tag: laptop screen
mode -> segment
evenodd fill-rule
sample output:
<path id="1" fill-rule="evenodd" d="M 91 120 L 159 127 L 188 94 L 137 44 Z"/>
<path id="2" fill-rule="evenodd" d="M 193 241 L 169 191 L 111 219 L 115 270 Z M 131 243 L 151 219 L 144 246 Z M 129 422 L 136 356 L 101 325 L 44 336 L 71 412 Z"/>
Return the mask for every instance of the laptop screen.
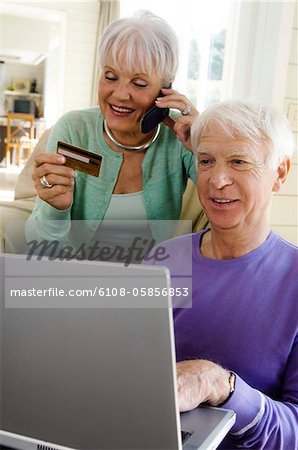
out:
<path id="1" fill-rule="evenodd" d="M 42 448 L 49 450 L 66 448 L 83 449 L 158 449 L 177 450 L 182 448 L 179 417 L 176 396 L 176 374 L 171 302 L 168 292 L 170 280 L 168 270 L 162 267 L 126 266 L 110 263 L 71 262 L 27 260 L 23 257 L 14 255 L 1 255 L 0 260 L 0 335 L 1 343 L 0 392 L 1 396 L 0 421 L 0 445 L 24 450 Z M 186 439 L 182 449 L 214 448 L 233 424 L 234 414 L 227 411 L 198 408 L 193 414 L 187 412 L 182 419 Z"/>
<path id="2" fill-rule="evenodd" d="M 151 297 L 147 288 L 168 289 L 169 276 L 165 268 L 125 267 L 115 264 L 93 264 L 44 261 L 29 261 L 11 256 L 3 263 L 1 273 L 5 280 L 5 290 L 2 286 L 1 337 L 1 429 L 6 431 L 73 448 L 92 449 L 96 448 L 111 449 L 121 448 L 152 449 L 157 447 L 161 449 L 178 448 L 176 407 L 175 402 L 173 359 L 173 339 L 169 296 L 161 296 L 156 300 Z M 126 296 L 119 293 L 121 288 L 135 293 Z M 94 296 L 87 295 L 96 288 L 99 294 Z M 61 296 L 56 289 L 67 291 L 67 295 Z"/>

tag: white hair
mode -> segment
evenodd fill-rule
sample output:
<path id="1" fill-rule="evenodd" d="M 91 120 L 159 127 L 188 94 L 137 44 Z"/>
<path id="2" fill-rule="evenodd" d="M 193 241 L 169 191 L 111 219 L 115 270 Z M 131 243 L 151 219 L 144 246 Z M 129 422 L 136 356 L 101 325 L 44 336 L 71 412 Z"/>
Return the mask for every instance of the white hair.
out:
<path id="1" fill-rule="evenodd" d="M 267 162 L 270 167 L 276 168 L 279 161 L 286 156 L 290 156 L 294 150 L 295 146 L 293 134 L 287 120 L 283 114 L 268 106 L 250 102 L 243 101 L 229 100 L 213 105 L 209 107 L 196 119 L 192 125 L 191 131 L 192 149 L 198 148 L 202 132 L 205 127 L 214 125 L 218 127 L 226 133 L 227 137 L 237 138 L 242 137 L 249 139 L 255 144 L 266 143 L 268 150 L 268 155 Z"/>
<path id="2" fill-rule="evenodd" d="M 149 11 L 144 10 L 136 12 L 132 17 L 123 18 L 113 21 L 105 30 L 101 38 L 99 49 L 100 70 L 106 63 L 108 57 L 112 58 L 113 65 L 120 70 L 130 69 L 138 70 L 149 75 L 155 72 L 161 79 L 166 87 L 175 77 L 178 65 L 178 40 L 176 34 L 166 21 Z"/>

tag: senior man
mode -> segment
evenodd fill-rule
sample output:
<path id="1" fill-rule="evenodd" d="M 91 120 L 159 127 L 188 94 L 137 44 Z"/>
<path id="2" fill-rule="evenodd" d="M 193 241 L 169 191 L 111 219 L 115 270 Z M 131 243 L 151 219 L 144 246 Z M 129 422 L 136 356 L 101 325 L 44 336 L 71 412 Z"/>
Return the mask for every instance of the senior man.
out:
<path id="1" fill-rule="evenodd" d="M 187 259 L 192 258 L 192 304 L 191 308 L 183 308 L 180 297 L 175 299 L 174 321 L 177 357 L 177 368 L 180 411 L 190 410 L 202 403 L 233 409 L 237 416 L 236 423 L 222 444 L 222 448 L 244 448 L 293 450 L 298 448 L 298 318 L 297 311 L 298 289 L 298 249 L 269 229 L 268 212 L 273 191 L 278 192 L 286 179 L 290 166 L 289 155 L 294 147 L 292 134 L 285 118 L 270 108 L 245 102 L 222 102 L 207 109 L 192 125 L 192 144 L 197 160 L 197 188 L 200 201 L 209 220 L 210 228 L 193 235 L 176 238 L 163 243 L 170 258 L 158 264 L 167 265 L 171 271 L 173 287 L 182 281 L 178 274 L 183 273 Z M 189 238 L 192 242 L 192 257 L 189 254 Z"/>

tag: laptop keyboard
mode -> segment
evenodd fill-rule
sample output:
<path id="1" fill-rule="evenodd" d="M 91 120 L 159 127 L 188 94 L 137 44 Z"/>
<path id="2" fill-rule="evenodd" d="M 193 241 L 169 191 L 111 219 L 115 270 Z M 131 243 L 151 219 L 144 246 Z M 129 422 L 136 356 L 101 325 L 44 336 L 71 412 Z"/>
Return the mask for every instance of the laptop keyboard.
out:
<path id="1" fill-rule="evenodd" d="M 181 433 L 182 444 L 184 444 L 186 441 L 187 440 L 189 439 L 192 434 L 192 433 L 185 431 L 182 430 Z"/>

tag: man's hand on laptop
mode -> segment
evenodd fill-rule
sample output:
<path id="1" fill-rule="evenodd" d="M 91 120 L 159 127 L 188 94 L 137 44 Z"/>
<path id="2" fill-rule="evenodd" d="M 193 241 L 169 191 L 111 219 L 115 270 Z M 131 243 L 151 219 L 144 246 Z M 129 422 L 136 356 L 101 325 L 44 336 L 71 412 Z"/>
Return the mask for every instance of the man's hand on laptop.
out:
<path id="1" fill-rule="evenodd" d="M 230 395 L 230 385 L 229 380 L 230 376 L 230 372 L 218 365 L 208 360 L 190 360 L 177 363 L 178 397 L 180 412 L 188 411 L 194 409 L 202 403 L 206 403 L 213 406 L 217 406 L 224 402 Z"/>

